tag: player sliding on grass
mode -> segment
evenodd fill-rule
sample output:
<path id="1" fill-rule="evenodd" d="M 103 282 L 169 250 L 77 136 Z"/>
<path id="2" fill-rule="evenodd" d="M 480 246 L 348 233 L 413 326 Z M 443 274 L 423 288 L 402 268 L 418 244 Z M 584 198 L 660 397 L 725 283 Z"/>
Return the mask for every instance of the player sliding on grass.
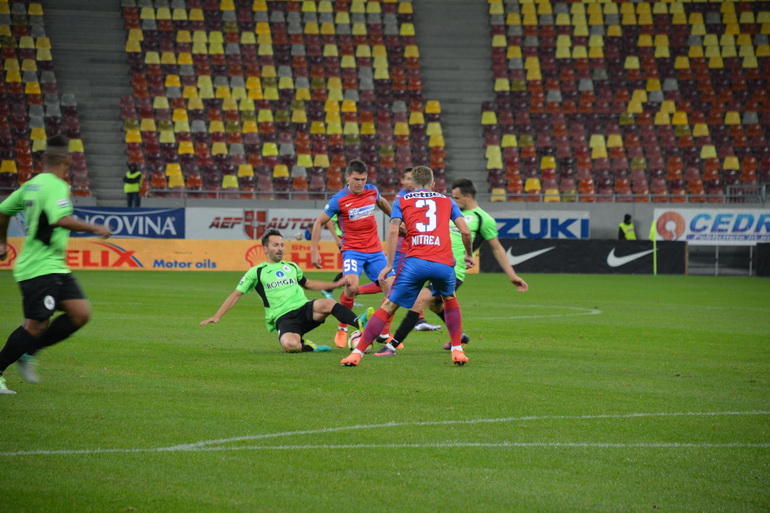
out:
<path id="1" fill-rule="evenodd" d="M 236 305 L 243 295 L 255 291 L 261 296 L 265 309 L 265 319 L 269 331 L 278 331 L 279 342 L 286 352 L 324 352 L 332 350 L 329 346 L 315 344 L 308 340 L 302 340 L 304 335 L 322 324 L 328 316 L 332 315 L 341 322 L 363 329 L 374 308 L 369 308 L 365 313 L 358 317 L 348 308 L 328 299 L 307 300 L 303 288 L 316 291 L 346 286 L 350 278 L 346 277 L 336 282 L 325 282 L 305 279 L 302 270 L 293 262 L 283 261 L 284 242 L 279 230 L 271 229 L 262 236 L 262 245 L 268 261 L 249 269 L 241 279 L 236 289 L 224 302 L 214 316 L 200 322 L 201 326 L 219 322 L 226 312 Z"/>
<path id="2" fill-rule="evenodd" d="M 361 273 L 365 272 L 371 281 L 376 281 L 386 263 L 386 258 L 383 252 L 374 215 L 376 206 L 386 214 L 390 216 L 391 206 L 379 193 L 378 189 L 372 185 L 367 185 L 367 167 L 361 160 L 352 160 L 348 165 L 346 171 L 347 186 L 333 196 L 314 223 L 311 236 L 311 255 L 312 263 L 318 270 L 322 268 L 319 244 L 322 229 L 336 213 L 342 233 L 343 244 L 341 248 L 343 268 L 343 273 L 348 280 L 340 298 L 340 303 L 349 308 L 353 307 Z M 341 348 L 347 346 L 347 324 L 341 321 L 335 339 L 335 344 Z M 392 274 L 378 284 L 387 292 L 392 278 Z"/>
<path id="3" fill-rule="evenodd" d="M 64 179 L 68 176 L 71 159 L 66 136 L 55 136 L 48 140 L 44 160 L 44 171 L 26 182 L 0 204 L 0 261 L 5 260 L 8 252 L 7 235 L 10 217 L 24 211 L 27 233 L 24 246 L 14 268 L 13 274 L 20 287 L 23 299 L 24 323 L 9 336 L 0 354 L 0 394 L 15 394 L 7 388 L 3 374 L 7 367 L 18 360 L 22 378 L 31 383 L 39 382 L 34 366 L 33 356 L 37 351 L 66 339 L 88 322 L 91 312 L 89 303 L 66 263 L 66 248 L 70 231 L 90 232 L 107 239 L 111 233 L 108 227 L 83 222 L 74 217 L 68 184 Z M 63 310 L 63 314 L 50 321 L 56 310 Z"/>
<path id="4" fill-rule="evenodd" d="M 368 347 L 381 331 L 390 316 L 401 306 L 414 312 L 415 302 L 425 282 L 429 280 L 433 283 L 433 294 L 441 296 L 445 306 L 445 320 L 450 338 L 453 363 L 463 365 L 469 361 L 461 345 L 462 324 L 460 307 L 454 294 L 455 289 L 454 258 L 451 245 L 449 225 L 452 220 L 461 234 L 465 250 L 464 260 L 468 268 L 476 264 L 473 259 L 470 231 L 460 210 L 452 199 L 431 190 L 434 184 L 433 174 L 431 168 L 420 166 L 413 169 L 412 176 L 414 190 L 394 202 L 387 242 L 388 265 L 380 272 L 380 279 L 392 270 L 400 224 L 404 224 L 406 228 L 406 239 L 409 243 L 404 264 L 384 303 L 371 318 L 357 346 L 349 356 L 341 361 L 342 366 L 357 366 Z"/>
<path id="5" fill-rule="evenodd" d="M 496 222 L 487 212 L 480 208 L 476 199 L 476 187 L 472 181 L 464 178 L 453 181 L 451 191 L 452 197 L 457 204 L 465 218 L 471 233 L 474 252 L 486 240 L 489 244 L 496 260 L 518 292 L 525 292 L 529 289 L 527 282 L 517 275 L 507 258 L 506 251 L 499 242 Z M 455 271 L 458 290 L 464 282 L 466 277 L 466 268 L 462 259 L 465 250 L 460 232 L 454 226 L 450 226 L 453 252 L 456 260 Z M 392 341 L 374 355 L 379 356 L 390 356 L 395 355 L 395 350 L 398 345 L 403 343 L 411 330 L 416 320 L 414 314 L 408 313 L 397 330 Z M 421 292 L 417 304 L 426 305 L 443 318 L 444 314 L 444 306 L 438 297 L 433 296 L 428 288 Z M 463 344 L 467 344 L 470 339 L 464 332 L 461 339 Z M 445 344 L 443 349 L 450 350 L 451 344 Z"/>

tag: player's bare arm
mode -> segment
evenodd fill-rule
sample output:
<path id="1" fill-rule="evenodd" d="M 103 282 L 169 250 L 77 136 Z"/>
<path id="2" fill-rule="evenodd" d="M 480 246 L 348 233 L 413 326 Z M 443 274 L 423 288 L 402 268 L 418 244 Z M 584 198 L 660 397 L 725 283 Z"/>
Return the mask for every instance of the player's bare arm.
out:
<path id="1" fill-rule="evenodd" d="M 98 224 L 93 224 L 82 221 L 73 216 L 65 216 L 60 219 L 54 224 L 74 232 L 88 232 L 93 233 L 98 236 L 105 239 L 110 237 L 111 231 L 107 226 Z"/>
<path id="2" fill-rule="evenodd" d="M 339 280 L 334 282 L 330 282 L 314 280 L 307 280 L 303 286 L 303 288 L 316 291 L 340 288 L 347 286 L 351 280 L 350 275 L 347 275 Z"/>
<path id="3" fill-rule="evenodd" d="M 332 219 L 323 211 L 314 222 L 311 232 L 311 262 L 314 267 L 318 269 L 322 269 L 321 258 L 319 246 L 322 228 Z"/>
<path id="4" fill-rule="evenodd" d="M 0 261 L 4 261 L 7 257 L 8 248 L 7 241 L 7 235 L 10 217 L 0 212 Z"/>
<path id="5" fill-rule="evenodd" d="M 231 293 L 221 306 L 215 315 L 209 318 L 204 320 L 199 323 L 202 326 L 212 323 L 218 323 L 223 316 L 233 307 L 235 306 L 243 295 L 244 294 L 236 289 L 233 293 Z"/>
<path id="6" fill-rule="evenodd" d="M 341 238 L 337 233 L 336 227 L 334 222 L 330 220 L 330 221 L 325 224 L 325 226 L 331 234 L 338 248 L 341 249 L 343 242 Z"/>
<path id="7" fill-rule="evenodd" d="M 492 250 L 494 257 L 509 279 L 519 292 L 526 292 L 528 289 L 528 285 L 525 280 L 518 276 L 513 268 L 508 261 L 506 253 L 498 238 L 493 238 L 488 241 Z"/>
<path id="8" fill-rule="evenodd" d="M 378 281 L 381 283 L 385 283 L 386 278 L 393 268 L 394 263 L 395 253 L 397 247 L 399 232 L 402 223 L 401 219 L 396 218 L 391 220 L 387 236 L 385 251 L 387 259 L 387 264 L 381 271 L 378 277 Z"/>
<path id="9" fill-rule="evenodd" d="M 384 197 L 380 196 L 376 202 L 377 207 L 387 215 L 390 216 L 392 210 L 392 206 L 390 204 Z"/>
<path id="10" fill-rule="evenodd" d="M 471 233 L 466 221 L 465 221 L 464 217 L 459 217 L 453 220 L 454 223 L 460 232 L 465 250 L 465 261 L 466 267 L 470 269 L 475 265 L 475 261 L 473 257 L 472 242 Z"/>

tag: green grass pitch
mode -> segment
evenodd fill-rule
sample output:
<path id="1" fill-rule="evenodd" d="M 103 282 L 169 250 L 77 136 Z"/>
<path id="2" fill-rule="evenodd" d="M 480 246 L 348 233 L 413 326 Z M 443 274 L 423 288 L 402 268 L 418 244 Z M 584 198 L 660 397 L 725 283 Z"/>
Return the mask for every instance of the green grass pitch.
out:
<path id="1" fill-rule="evenodd" d="M 502 275 L 472 275 L 459 293 L 465 331 L 471 335 L 468 366 L 455 367 L 442 347 L 447 333 L 414 333 L 395 359 L 366 356 L 359 368 L 340 368 L 343 353 L 285 354 L 265 328 L 259 296 L 249 294 L 217 325 L 200 327 L 197 322 L 213 314 L 237 283 L 241 273 L 211 272 L 79 272 L 75 274 L 93 303 L 93 320 L 79 334 L 40 354 L 40 385 L 23 383 L 14 365 L 4 374 L 16 396 L 0 396 L 0 512 L 16 512 L 351 511 L 383 512 L 404 511 L 572 512 L 581 511 L 769 511 L 770 502 L 770 283 L 767 279 L 676 276 L 527 275 L 532 291 L 519 295 Z M 9 272 L 0 273 L 0 336 L 2 342 L 21 320 L 20 296 Z M 329 320 L 308 338 L 331 345 L 336 323 Z M 381 295 L 359 298 L 368 307 L 377 305 Z"/>

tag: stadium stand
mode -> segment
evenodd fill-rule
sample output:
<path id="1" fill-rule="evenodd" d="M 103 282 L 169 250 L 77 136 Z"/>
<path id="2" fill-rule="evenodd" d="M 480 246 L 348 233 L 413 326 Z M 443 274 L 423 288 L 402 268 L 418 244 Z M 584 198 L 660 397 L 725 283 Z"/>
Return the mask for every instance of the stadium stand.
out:
<path id="1" fill-rule="evenodd" d="M 491 49 L 495 99 L 480 106 L 490 193 L 506 187 L 508 201 L 573 201 L 576 181 L 580 201 L 709 202 L 739 201 L 742 193 L 767 180 L 770 151 L 767 142 L 770 107 L 767 84 L 770 79 L 770 13 L 765 2 L 536 2 L 488 0 L 492 36 Z M 556 159 L 557 179 L 544 176 Z"/>
<path id="2" fill-rule="evenodd" d="M 127 31 L 126 52 L 131 67 L 133 95 L 121 97 L 127 160 L 141 166 L 151 179 L 150 195 L 170 193 L 168 166 L 174 164 L 176 189 L 213 198 L 223 197 L 294 199 L 322 198 L 342 187 L 342 171 L 349 159 L 361 158 L 370 166 L 369 180 L 391 199 L 398 187 L 398 174 L 402 168 L 420 164 L 431 165 L 436 173 L 439 190 L 446 190 L 445 157 L 440 103 L 423 99 L 420 57 L 415 38 L 412 2 L 391 0 L 375 1 L 351 0 L 326 1 L 182 0 L 122 0 L 124 25 Z"/>
<path id="3" fill-rule="evenodd" d="M 90 196 L 90 190 L 87 165 L 81 136 L 76 98 L 70 94 L 60 95 L 54 69 L 50 38 L 46 36 L 43 5 L 38 2 L 17 1 L 12 3 L 0 2 L 0 46 L 2 50 L 3 73 L 0 84 L 0 195 L 7 195 L 42 170 L 41 156 L 46 147 L 47 138 L 54 135 L 63 134 L 69 137 L 73 160 L 69 180 L 74 196 Z"/>

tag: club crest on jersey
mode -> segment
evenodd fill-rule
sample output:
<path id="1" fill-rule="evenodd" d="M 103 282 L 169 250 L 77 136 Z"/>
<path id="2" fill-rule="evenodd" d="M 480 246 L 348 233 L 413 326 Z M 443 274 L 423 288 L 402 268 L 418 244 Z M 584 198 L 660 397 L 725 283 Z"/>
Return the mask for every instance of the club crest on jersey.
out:
<path id="1" fill-rule="evenodd" d="M 285 273 L 281 271 L 276 271 L 275 275 L 280 278 L 284 277 L 285 275 Z"/>

